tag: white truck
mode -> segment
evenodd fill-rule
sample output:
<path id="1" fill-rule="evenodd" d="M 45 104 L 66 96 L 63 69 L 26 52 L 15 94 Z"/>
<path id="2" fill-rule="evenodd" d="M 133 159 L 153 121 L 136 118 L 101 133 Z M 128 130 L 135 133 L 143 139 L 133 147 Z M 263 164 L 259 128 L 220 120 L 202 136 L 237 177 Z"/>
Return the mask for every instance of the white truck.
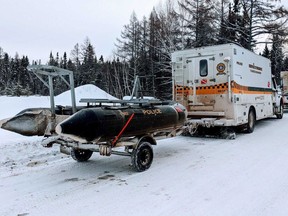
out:
<path id="1" fill-rule="evenodd" d="M 193 134 L 200 125 L 205 128 L 219 126 L 229 128 L 235 126 L 243 128 L 249 133 L 253 132 L 256 120 L 267 118 L 275 115 L 280 120 L 283 116 L 283 100 L 281 94 L 280 88 L 277 88 L 274 78 L 272 78 L 270 61 L 265 58 L 234 44 L 224 44 L 177 51 L 172 54 L 173 99 L 174 100 L 184 105 L 188 112 L 188 119 L 187 126 L 189 133 Z"/>
<path id="2" fill-rule="evenodd" d="M 281 71 L 281 84 L 282 88 L 283 100 L 283 104 L 285 109 L 288 109 L 288 71 Z"/>

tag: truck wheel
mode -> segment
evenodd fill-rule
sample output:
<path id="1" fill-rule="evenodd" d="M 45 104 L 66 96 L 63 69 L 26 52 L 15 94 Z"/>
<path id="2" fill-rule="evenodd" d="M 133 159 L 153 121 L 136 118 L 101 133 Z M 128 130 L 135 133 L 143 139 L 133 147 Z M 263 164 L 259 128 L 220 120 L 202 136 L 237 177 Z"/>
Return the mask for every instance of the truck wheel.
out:
<path id="1" fill-rule="evenodd" d="M 256 118 L 255 113 L 253 109 L 251 109 L 249 110 L 248 119 L 248 123 L 246 125 L 246 129 L 247 133 L 252 133 L 254 130 L 255 125 L 256 121 Z"/>
<path id="2" fill-rule="evenodd" d="M 141 172 L 147 170 L 151 166 L 153 159 L 153 150 L 151 144 L 148 142 L 142 142 L 137 145 L 137 147 L 133 150 L 132 155 L 132 165 L 135 170 L 139 172 Z"/>
<path id="3" fill-rule="evenodd" d="M 280 108 L 280 112 L 276 114 L 277 119 L 282 119 L 283 117 L 283 105 L 281 102 Z"/>
<path id="4" fill-rule="evenodd" d="M 73 159 L 79 162 L 84 162 L 88 160 L 89 160 L 93 153 L 92 151 L 88 150 L 78 149 L 74 149 L 74 147 L 71 151 L 71 155 Z"/>

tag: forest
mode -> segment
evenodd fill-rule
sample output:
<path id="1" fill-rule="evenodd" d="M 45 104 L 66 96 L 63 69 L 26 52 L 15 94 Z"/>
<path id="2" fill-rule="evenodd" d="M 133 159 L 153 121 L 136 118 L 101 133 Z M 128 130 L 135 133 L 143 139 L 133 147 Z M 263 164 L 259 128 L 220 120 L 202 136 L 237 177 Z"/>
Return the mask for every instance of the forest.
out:
<path id="1" fill-rule="evenodd" d="M 167 0 L 152 10 L 149 16 L 139 19 L 135 13 L 131 14 L 130 21 L 123 28 L 115 42 L 116 49 L 113 59 L 106 59 L 100 54 L 96 55 L 94 46 L 87 36 L 81 44 L 77 43 L 68 54 L 66 51 L 62 57 L 57 53 L 47 53 L 50 61 L 43 63 L 74 71 L 75 87 L 86 84 L 93 84 L 114 96 L 118 98 L 131 94 L 135 77 L 141 77 L 141 87 L 145 95 L 153 95 L 160 99 L 171 99 L 172 95 L 171 52 L 178 50 L 228 43 L 234 43 L 254 52 L 258 46 L 264 47 L 256 53 L 271 59 L 272 73 L 280 80 L 280 71 L 288 70 L 288 56 L 285 50 L 288 40 L 288 9 L 275 1 L 263 0 Z M 14 96 L 27 95 L 48 95 L 49 91 L 35 76 L 27 71 L 27 65 L 44 64 L 38 61 L 30 60 L 28 56 L 10 55 L 4 51 L 5 47 L 0 47 L 0 95 L 10 95 Z M 55 80 L 55 94 L 59 94 L 68 88 L 59 80 Z"/>

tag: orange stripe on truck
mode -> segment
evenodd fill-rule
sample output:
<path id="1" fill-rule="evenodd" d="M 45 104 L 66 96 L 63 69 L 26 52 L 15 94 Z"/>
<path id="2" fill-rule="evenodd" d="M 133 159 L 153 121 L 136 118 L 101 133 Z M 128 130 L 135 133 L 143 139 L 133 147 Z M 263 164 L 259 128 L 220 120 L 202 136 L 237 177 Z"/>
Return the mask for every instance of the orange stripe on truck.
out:
<path id="1" fill-rule="evenodd" d="M 236 94 L 272 94 L 272 90 L 269 88 L 261 88 L 249 87 L 240 85 L 233 81 L 231 83 L 231 91 Z M 196 95 L 200 95 L 217 94 L 221 94 L 228 93 L 228 83 L 226 82 L 227 83 L 223 83 L 211 86 L 200 86 L 196 87 Z M 193 87 L 176 85 L 174 88 L 175 88 L 175 93 L 177 94 L 192 95 L 193 93 Z"/>

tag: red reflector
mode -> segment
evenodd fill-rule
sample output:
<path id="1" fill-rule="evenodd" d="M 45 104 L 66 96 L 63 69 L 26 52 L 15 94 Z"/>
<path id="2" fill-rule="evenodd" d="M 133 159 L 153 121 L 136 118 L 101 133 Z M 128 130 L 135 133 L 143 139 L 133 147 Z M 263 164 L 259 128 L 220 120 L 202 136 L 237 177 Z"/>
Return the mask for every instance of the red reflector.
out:
<path id="1" fill-rule="evenodd" d="M 201 84 L 207 84 L 207 79 L 202 79 L 201 82 Z"/>
<path id="2" fill-rule="evenodd" d="M 176 111 L 179 112 L 183 112 L 183 110 L 179 107 L 175 107 Z"/>

